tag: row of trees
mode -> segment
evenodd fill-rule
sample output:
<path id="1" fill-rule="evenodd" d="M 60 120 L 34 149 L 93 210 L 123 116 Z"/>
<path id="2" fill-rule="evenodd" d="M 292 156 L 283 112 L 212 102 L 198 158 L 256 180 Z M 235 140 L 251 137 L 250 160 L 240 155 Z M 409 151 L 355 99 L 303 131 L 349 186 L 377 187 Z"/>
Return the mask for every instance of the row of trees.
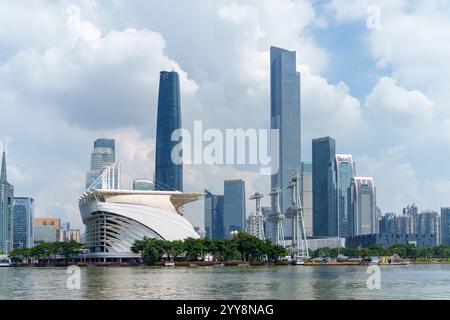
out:
<path id="1" fill-rule="evenodd" d="M 136 241 L 132 247 L 132 252 L 141 254 L 144 264 L 151 264 L 160 261 L 165 257 L 169 260 L 184 259 L 191 261 L 195 261 L 200 258 L 204 259 L 209 254 L 218 260 L 223 261 L 239 260 L 246 261 L 278 261 L 287 256 L 288 253 L 284 247 L 275 245 L 269 240 L 264 241 L 245 233 L 241 232 L 233 236 L 232 239 L 209 240 L 203 239 L 194 239 L 190 238 L 183 241 L 166 241 L 146 238 Z"/>
<path id="2" fill-rule="evenodd" d="M 340 249 L 332 248 L 322 248 L 315 251 L 311 251 L 311 257 L 327 257 L 336 258 L 339 254 L 351 257 L 387 256 L 391 256 L 397 254 L 403 258 L 416 260 L 417 259 L 446 259 L 450 258 L 450 246 L 439 246 L 428 248 L 420 248 L 410 245 L 397 245 L 387 248 L 380 246 L 375 246 L 368 248 L 338 248 Z"/>
<path id="3" fill-rule="evenodd" d="M 22 248 L 14 249 L 9 255 L 10 257 L 19 261 L 26 261 L 30 260 L 47 261 L 55 260 L 61 257 L 67 261 L 80 253 L 82 249 L 82 244 L 72 241 L 70 242 L 62 242 L 46 243 L 42 243 L 32 248 Z"/>

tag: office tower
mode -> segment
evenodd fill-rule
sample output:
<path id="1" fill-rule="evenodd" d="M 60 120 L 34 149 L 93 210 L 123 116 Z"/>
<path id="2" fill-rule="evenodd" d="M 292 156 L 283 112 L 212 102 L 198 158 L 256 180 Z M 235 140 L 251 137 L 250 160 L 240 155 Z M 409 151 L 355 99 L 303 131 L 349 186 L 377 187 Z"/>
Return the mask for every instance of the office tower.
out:
<path id="1" fill-rule="evenodd" d="M 440 222 L 441 227 L 440 238 L 442 246 L 443 245 L 450 245 L 450 207 L 446 207 L 448 208 L 441 208 L 441 224 Z"/>
<path id="2" fill-rule="evenodd" d="M 14 205 L 13 209 L 14 221 L 13 244 L 13 248 L 29 248 L 33 247 L 34 243 L 33 229 L 34 209 L 34 199 L 29 197 L 15 197 L 13 203 Z"/>
<path id="3" fill-rule="evenodd" d="M 279 131 L 278 154 L 278 172 L 273 173 L 271 182 L 272 188 L 278 188 L 282 190 L 280 201 L 281 212 L 283 215 L 290 206 L 289 193 L 287 187 L 294 173 L 300 175 L 301 167 L 301 118 L 300 95 L 300 74 L 296 69 L 296 52 L 274 47 L 271 47 L 270 51 L 271 101 L 271 129 L 275 129 Z M 290 219 L 285 219 L 284 224 L 285 234 L 286 238 L 292 238 L 292 228 Z"/>
<path id="4" fill-rule="evenodd" d="M 333 224 L 333 234 L 335 234 L 339 237 L 350 237 L 350 223 L 348 209 L 349 208 L 348 201 L 348 190 L 351 184 L 351 179 L 356 176 L 354 164 L 351 155 L 337 154 L 334 160 L 335 187 L 336 211 L 335 215 L 336 219 Z"/>
<path id="5" fill-rule="evenodd" d="M 223 215 L 225 237 L 230 237 L 231 232 L 238 231 L 238 232 L 245 231 L 246 208 L 245 185 L 245 181 L 241 180 L 228 180 L 224 182 L 224 217 Z"/>
<path id="6" fill-rule="evenodd" d="M 417 233 L 420 235 L 435 235 L 436 243 L 437 246 L 440 242 L 440 218 L 438 213 L 433 211 L 424 211 L 419 214 L 418 217 Z"/>
<path id="7" fill-rule="evenodd" d="M 94 150 L 91 156 L 91 167 L 86 176 L 86 190 L 92 187 L 99 189 L 120 189 L 121 172 L 120 167 L 120 163 L 116 162 L 115 149 L 115 139 L 99 139 L 94 142 Z M 109 186 L 105 186 L 107 180 L 110 185 Z M 103 175 L 103 179 L 99 178 Z"/>
<path id="8" fill-rule="evenodd" d="M 313 215 L 312 208 L 313 204 L 312 183 L 312 162 L 302 162 L 301 170 L 300 193 L 303 210 L 306 234 L 310 238 L 313 234 Z"/>
<path id="9" fill-rule="evenodd" d="M 7 180 L 6 159 L 6 153 L 3 149 L 2 165 L 1 169 L 0 184 L 0 251 L 6 253 L 10 252 L 13 248 L 13 225 L 14 221 L 13 216 L 13 210 L 14 188 Z"/>
<path id="10" fill-rule="evenodd" d="M 46 218 L 36 218 L 33 220 L 34 230 L 34 239 L 35 243 L 47 242 L 64 241 L 60 239 L 61 237 L 61 221 L 59 218 L 50 217 Z"/>
<path id="11" fill-rule="evenodd" d="M 155 190 L 155 186 L 153 181 L 142 179 L 138 179 L 133 181 L 133 190 L 144 191 L 153 191 Z"/>
<path id="12" fill-rule="evenodd" d="M 375 224 L 376 210 L 376 190 L 374 184 L 373 178 L 369 177 L 354 177 L 351 181 L 351 185 L 348 190 L 350 223 L 351 228 L 350 233 L 351 236 L 357 236 L 362 235 L 375 234 L 376 230 Z"/>
<path id="13" fill-rule="evenodd" d="M 334 172 L 333 162 L 335 158 L 336 145 L 335 140 L 329 137 L 323 137 L 325 138 L 314 139 L 312 142 L 313 173 L 312 177 L 313 193 L 313 235 L 319 237 L 336 236 L 337 234 L 334 221 L 336 221 Z"/>
<path id="14" fill-rule="evenodd" d="M 182 122 L 180 95 L 179 73 L 162 71 L 160 75 L 160 80 L 158 104 L 157 121 L 156 150 L 156 167 L 155 184 L 157 190 L 174 190 L 183 191 L 183 167 L 182 163 L 176 163 L 172 157 L 172 151 L 179 143 L 179 141 L 172 141 L 172 133 L 176 130 L 181 128 Z"/>
<path id="15" fill-rule="evenodd" d="M 224 223 L 223 219 L 224 213 L 224 195 L 215 195 L 205 189 L 204 208 L 205 235 L 205 238 L 208 239 L 213 240 L 225 238 L 224 229 Z"/>

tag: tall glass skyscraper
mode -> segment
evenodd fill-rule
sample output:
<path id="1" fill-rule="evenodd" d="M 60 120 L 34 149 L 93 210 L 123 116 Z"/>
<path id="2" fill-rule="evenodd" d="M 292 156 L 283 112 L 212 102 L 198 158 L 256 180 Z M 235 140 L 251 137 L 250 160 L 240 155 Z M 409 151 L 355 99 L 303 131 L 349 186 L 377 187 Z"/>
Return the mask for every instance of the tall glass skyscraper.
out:
<path id="1" fill-rule="evenodd" d="M 2 163 L 0 181 L 0 250 L 6 253 L 10 252 L 13 248 L 13 232 L 14 228 L 13 209 L 14 191 L 14 187 L 9 183 L 7 179 L 6 160 L 6 154 L 4 150 L 3 152 Z"/>
<path id="2" fill-rule="evenodd" d="M 271 129 L 275 129 L 279 130 L 279 140 L 278 144 L 279 152 L 278 157 L 279 171 L 272 175 L 271 186 L 283 190 L 280 196 L 280 206 L 283 214 L 290 206 L 289 191 L 287 187 L 294 173 L 301 174 L 301 115 L 300 92 L 300 74 L 296 69 L 296 52 L 275 47 L 271 47 L 270 51 L 271 89 Z M 292 234 L 291 219 L 285 219 L 284 224 L 284 230 L 286 238 L 291 238 Z"/>
<path id="3" fill-rule="evenodd" d="M 29 248 L 33 247 L 34 243 L 33 227 L 34 211 L 34 199 L 29 197 L 14 197 L 14 221 L 13 244 L 14 248 Z"/>
<path id="4" fill-rule="evenodd" d="M 376 191 L 373 178 L 369 177 L 355 177 L 351 179 L 351 185 L 348 191 L 349 212 L 351 229 L 350 232 L 351 236 L 367 235 L 376 233 Z"/>
<path id="5" fill-rule="evenodd" d="M 91 156 L 91 166 L 89 171 L 86 176 L 86 189 L 88 189 L 96 180 L 101 174 L 103 170 L 106 167 L 116 164 L 114 168 L 114 184 L 113 189 L 120 189 L 120 164 L 116 163 L 115 144 L 115 139 L 97 139 L 94 143 L 94 150 Z"/>
<path id="6" fill-rule="evenodd" d="M 232 231 L 245 231 L 246 211 L 245 181 L 241 180 L 229 180 L 224 182 L 224 218 L 223 216 L 225 237 L 229 237 Z"/>
<path id="7" fill-rule="evenodd" d="M 204 208 L 204 215 L 206 239 L 214 240 L 221 239 L 225 237 L 224 230 L 224 195 L 215 195 L 205 189 Z"/>
<path id="8" fill-rule="evenodd" d="M 312 149 L 313 171 L 312 177 L 313 191 L 313 235 L 317 237 L 337 236 L 335 224 L 336 219 L 335 200 L 335 179 L 333 161 L 334 163 L 336 146 L 335 140 L 329 137 L 326 137 L 312 140 Z"/>
<path id="9" fill-rule="evenodd" d="M 174 71 L 170 72 L 162 71 L 160 75 L 160 80 L 158 104 L 157 125 L 156 148 L 156 162 L 155 185 L 157 190 L 174 190 L 183 191 L 183 165 L 174 163 L 171 156 L 173 148 L 180 142 L 171 140 L 172 133 L 176 130 L 181 128 L 182 122 L 180 95 L 180 86 L 178 73 Z"/>
<path id="10" fill-rule="evenodd" d="M 348 197 L 348 190 L 351 185 L 351 179 L 355 177 L 355 169 L 351 154 L 350 155 L 339 154 L 335 156 L 334 167 L 335 177 L 336 185 L 335 183 L 336 201 L 336 221 L 333 226 L 335 234 L 339 237 L 350 237 L 350 227 Z"/>
<path id="11" fill-rule="evenodd" d="M 444 245 L 450 245 L 450 207 L 446 207 L 448 208 L 441 208 L 441 220 L 440 224 L 441 230 L 440 234 L 441 244 Z"/>

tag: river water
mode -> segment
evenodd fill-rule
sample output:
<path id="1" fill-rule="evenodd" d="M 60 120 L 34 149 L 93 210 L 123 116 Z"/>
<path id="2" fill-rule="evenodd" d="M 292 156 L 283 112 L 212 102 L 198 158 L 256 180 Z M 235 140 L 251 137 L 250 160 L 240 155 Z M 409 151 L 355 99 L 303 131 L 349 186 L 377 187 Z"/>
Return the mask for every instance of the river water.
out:
<path id="1" fill-rule="evenodd" d="M 450 299 L 450 265 L 410 265 L 406 266 L 380 266 L 380 289 L 368 290 L 367 281 L 370 276 L 367 272 L 367 267 L 355 266 L 324 266 L 234 267 L 162 268 L 128 267 L 98 267 L 80 268 L 80 289 L 71 290 L 67 288 L 68 273 L 66 268 L 0 268 L 0 299 L 49 299 L 53 300 L 80 299 L 131 299 L 236 300 L 260 299 L 264 300 L 283 299 L 295 300 L 328 299 Z"/>

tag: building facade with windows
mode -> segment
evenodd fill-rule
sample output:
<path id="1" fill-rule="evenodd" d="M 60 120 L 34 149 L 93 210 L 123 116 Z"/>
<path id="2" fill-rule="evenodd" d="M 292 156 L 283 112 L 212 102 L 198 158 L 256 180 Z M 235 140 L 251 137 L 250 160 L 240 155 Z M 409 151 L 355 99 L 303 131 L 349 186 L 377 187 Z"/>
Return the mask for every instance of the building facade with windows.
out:
<path id="1" fill-rule="evenodd" d="M 34 246 L 34 232 L 33 228 L 34 210 L 34 199 L 29 197 L 14 197 L 14 217 L 13 248 L 30 248 Z"/>
<path id="2" fill-rule="evenodd" d="M 240 232 L 246 230 L 246 211 L 245 180 L 226 180 L 224 183 L 224 212 L 223 217 L 224 229 L 225 237 L 230 237 L 232 232 Z"/>
<path id="3" fill-rule="evenodd" d="M 180 89 L 179 76 L 177 72 L 173 71 L 169 72 L 163 70 L 160 74 L 159 95 L 158 99 L 157 122 L 156 145 L 155 182 L 156 190 L 165 191 L 183 191 L 183 163 L 176 163 L 172 157 L 172 151 L 179 143 L 179 141 L 172 141 L 172 135 L 175 130 L 182 128 L 182 123 Z M 182 150 L 180 150 L 179 155 L 182 156 Z"/>
<path id="4" fill-rule="evenodd" d="M 282 190 L 280 197 L 280 203 L 281 211 L 283 215 L 290 206 L 290 196 L 287 187 L 294 173 L 300 175 L 301 169 L 301 113 L 300 90 L 300 74 L 297 70 L 296 57 L 296 52 L 274 47 L 270 47 L 271 107 L 271 129 L 278 130 L 279 135 L 278 146 L 278 164 L 279 170 L 272 175 L 271 186 Z M 290 219 L 285 219 L 284 224 L 285 234 L 286 238 L 291 238 L 292 228 Z"/>
<path id="5" fill-rule="evenodd" d="M 335 208 L 336 204 L 335 197 L 334 168 L 333 164 L 336 153 L 336 145 L 335 140 L 329 137 L 325 137 L 312 140 L 312 169 L 313 203 L 313 233 L 314 237 L 332 237 L 337 235 L 335 226 L 336 216 L 336 212 Z"/>

